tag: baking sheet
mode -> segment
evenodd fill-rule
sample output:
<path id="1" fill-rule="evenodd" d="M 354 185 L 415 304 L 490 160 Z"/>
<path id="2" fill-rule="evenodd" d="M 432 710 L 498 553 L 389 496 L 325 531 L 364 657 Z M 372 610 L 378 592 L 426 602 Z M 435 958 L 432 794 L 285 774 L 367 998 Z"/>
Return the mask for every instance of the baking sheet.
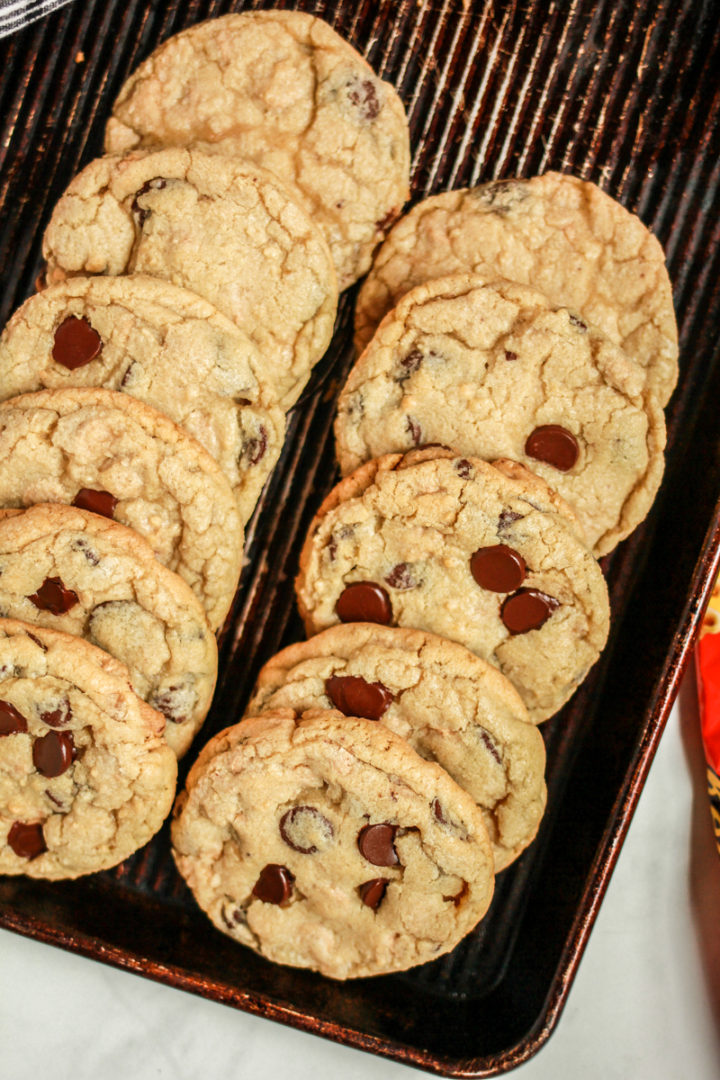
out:
<path id="1" fill-rule="evenodd" d="M 570 704 L 542 730 L 548 747 L 549 810 L 535 844 L 499 880 L 490 914 L 449 957 L 404 974 L 338 986 L 318 976 L 275 967 L 218 934 L 196 908 L 169 858 L 166 829 L 147 848 L 114 871 L 66 884 L 0 878 L 0 925 L 271 1018 L 444 1075 L 487 1076 L 511 1068 L 536 1050 L 556 1024 L 670 707 L 718 560 L 720 337 L 719 235 L 720 209 L 720 28 L 713 2 L 447 2 L 251 4 L 77 0 L 67 7 L 0 44 L 0 320 L 32 292 L 40 264 L 40 238 L 54 203 L 74 173 L 101 150 L 104 120 L 126 75 L 166 36 L 205 17 L 253 7 L 298 7 L 326 18 L 396 85 L 409 111 L 413 152 L 413 202 L 426 194 L 490 179 L 560 169 L 594 181 L 640 216 L 666 247 L 681 331 L 681 381 L 668 410 L 669 446 L 666 479 L 647 522 L 605 562 L 614 622 L 604 657 Z M 221 681 L 201 741 L 239 716 L 260 665 L 281 646 L 303 636 L 291 592 L 300 547 L 313 512 L 336 478 L 330 437 L 335 395 L 351 362 L 352 292 L 343 301 L 334 342 L 314 386 L 292 416 L 285 451 L 248 532 L 248 561 L 221 647 Z"/>

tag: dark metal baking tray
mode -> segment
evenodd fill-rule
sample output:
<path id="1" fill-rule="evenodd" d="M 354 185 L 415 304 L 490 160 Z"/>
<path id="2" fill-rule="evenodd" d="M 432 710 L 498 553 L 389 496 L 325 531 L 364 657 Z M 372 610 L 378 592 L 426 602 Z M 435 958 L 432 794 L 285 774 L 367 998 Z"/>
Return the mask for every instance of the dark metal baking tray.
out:
<path id="1" fill-rule="evenodd" d="M 327 2 L 291 4 L 325 17 L 397 86 L 409 110 L 414 155 L 413 198 L 486 179 L 561 169 L 595 181 L 651 226 L 666 248 L 680 320 L 682 377 L 668 410 L 669 444 L 666 479 L 648 521 L 604 563 L 613 605 L 612 635 L 603 657 L 571 703 L 543 729 L 548 749 L 549 810 L 536 842 L 500 879 L 489 917 L 451 956 L 409 973 L 339 985 L 312 974 L 273 966 L 218 934 L 197 909 L 170 862 L 166 829 L 148 847 L 114 871 L 69 883 L 50 884 L 18 878 L 0 880 L 0 925 L 258 1014 L 441 1074 L 477 1078 L 505 1071 L 533 1054 L 555 1028 L 674 697 L 719 557 L 720 253 L 720 22 L 714 0 L 542 0 Z M 255 5 L 194 0 L 144 4 L 136 0 L 77 0 L 67 7 L 0 44 L 0 321 L 31 293 L 40 267 L 40 237 L 53 205 L 72 175 L 101 149 L 103 122 L 126 75 L 162 39 L 199 19 Z M 351 361 L 352 293 L 343 300 L 334 342 L 311 392 L 292 415 L 286 448 L 248 532 L 248 563 L 221 645 L 221 681 L 203 739 L 239 717 L 258 668 L 278 647 L 303 636 L 291 593 L 300 545 L 311 516 L 335 477 L 330 434 L 335 394 Z"/>

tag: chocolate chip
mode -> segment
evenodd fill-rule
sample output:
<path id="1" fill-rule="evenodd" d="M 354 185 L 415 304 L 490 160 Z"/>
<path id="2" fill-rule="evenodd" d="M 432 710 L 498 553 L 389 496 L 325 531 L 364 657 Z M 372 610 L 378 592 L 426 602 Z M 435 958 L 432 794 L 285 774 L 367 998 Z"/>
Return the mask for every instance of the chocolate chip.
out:
<path id="1" fill-rule="evenodd" d="M 358 621 L 371 622 L 387 625 L 392 621 L 392 606 L 386 590 L 381 586 L 372 582 L 355 582 L 345 587 L 336 604 L 336 612 L 341 621 L 345 623 Z"/>
<path id="2" fill-rule="evenodd" d="M 527 569 L 523 557 L 512 548 L 504 544 L 479 548 L 471 557 L 470 562 L 471 573 L 478 585 L 485 589 L 496 592 L 507 593 L 519 588 L 526 576 Z"/>
<path id="3" fill-rule="evenodd" d="M 131 205 L 132 212 L 137 216 L 139 229 L 142 229 L 151 212 L 150 210 L 141 207 L 139 201 L 142 196 L 152 190 L 163 190 L 167 185 L 167 180 L 160 178 L 154 178 L 149 180 L 137 191 L 134 199 Z"/>
<path id="4" fill-rule="evenodd" d="M 43 652 L 47 652 L 47 648 L 41 640 L 29 631 L 26 631 L 27 637 L 35 643 Z"/>
<path id="5" fill-rule="evenodd" d="M 59 577 L 46 579 L 36 593 L 27 598 L 40 610 L 46 610 L 55 615 L 64 614 L 77 604 L 79 596 L 73 591 L 66 588 Z"/>
<path id="6" fill-rule="evenodd" d="M 376 911 L 384 898 L 389 880 L 382 878 L 375 878 L 367 881 L 358 886 L 358 892 L 363 904 Z"/>
<path id="7" fill-rule="evenodd" d="M 57 777 L 66 771 L 72 764 L 75 754 L 74 741 L 71 732 L 60 732 L 52 731 L 44 736 L 35 740 L 32 753 L 34 765 L 38 772 L 48 778 Z"/>
<path id="8" fill-rule="evenodd" d="M 68 698 L 63 698 L 57 708 L 43 711 L 39 711 L 39 719 L 48 726 L 54 728 L 61 728 L 66 726 L 70 721 L 72 717 L 72 712 Z"/>
<path id="9" fill-rule="evenodd" d="M 393 844 L 396 831 L 396 826 L 386 823 L 377 824 L 364 826 L 358 834 L 357 842 L 358 848 L 365 859 L 374 865 L 385 866 L 391 866 L 400 863 Z"/>
<path id="10" fill-rule="evenodd" d="M 518 359 L 518 354 L 511 350 L 505 350 L 505 359 L 509 361 L 514 361 Z"/>
<path id="11" fill-rule="evenodd" d="M 187 687 L 180 685 L 171 685 L 160 692 L 152 695 L 148 701 L 151 707 L 162 713 L 167 721 L 178 724 L 184 722 L 187 718 Z M 101 608 L 106 604 L 101 604 L 94 609 L 93 615 Z"/>
<path id="12" fill-rule="evenodd" d="M 488 751 L 498 764 L 502 764 L 502 757 L 494 740 L 484 728 L 480 727 L 478 729 L 478 735 L 481 741 Z"/>
<path id="13" fill-rule="evenodd" d="M 86 317 L 78 317 L 70 315 L 55 330 L 52 356 L 55 361 L 70 370 L 74 370 L 91 362 L 101 353 L 103 346 L 102 339 Z"/>
<path id="14" fill-rule="evenodd" d="M 279 823 L 279 831 L 284 842 L 293 849 L 303 854 L 314 854 L 320 850 L 324 850 L 332 843 L 334 836 L 334 830 L 331 822 L 314 807 L 304 805 L 293 807 L 284 814 Z"/>
<path id="15" fill-rule="evenodd" d="M 132 383 L 133 379 L 132 371 L 138 366 L 135 362 L 132 362 L 125 371 L 119 385 L 121 389 L 124 389 Z"/>
<path id="16" fill-rule="evenodd" d="M 385 582 L 393 588 L 399 590 L 406 590 L 416 587 L 417 583 L 408 564 L 406 563 L 399 563 L 384 577 Z"/>
<path id="17" fill-rule="evenodd" d="M 501 608 L 501 618 L 508 630 L 513 634 L 524 633 L 542 626 L 559 605 L 559 601 L 535 589 L 528 588 L 520 590 L 507 598 Z"/>
<path id="18" fill-rule="evenodd" d="M 433 813 L 437 821 L 443 824 L 448 824 L 448 820 L 445 816 L 442 806 L 437 798 L 433 799 L 432 807 Z"/>
<path id="19" fill-rule="evenodd" d="M 358 676 L 332 676 L 325 681 L 325 689 L 334 706 L 347 716 L 364 718 L 375 721 L 380 719 L 394 699 L 393 694 L 380 682 L 370 683 Z"/>
<path id="20" fill-rule="evenodd" d="M 243 449 L 244 454 L 252 465 L 258 464 L 266 452 L 268 443 L 267 434 L 265 427 L 261 425 L 257 436 L 249 440 L 245 445 Z"/>
<path id="21" fill-rule="evenodd" d="M 455 462 L 455 470 L 462 479 L 469 479 L 472 473 L 472 467 L 471 462 L 466 459 L 461 459 Z"/>
<path id="22" fill-rule="evenodd" d="M 400 369 L 398 381 L 402 381 L 418 370 L 424 358 L 422 353 L 419 349 L 414 349 L 400 360 Z"/>
<path id="23" fill-rule="evenodd" d="M 498 532 L 508 529 L 511 524 L 518 520 L 522 519 L 523 515 L 515 512 L 505 507 L 500 513 L 498 521 Z"/>
<path id="24" fill-rule="evenodd" d="M 73 550 L 80 551 L 90 565 L 97 566 L 101 560 L 98 555 L 92 548 L 84 537 L 80 537 L 72 542 L 71 547 Z"/>
<path id="25" fill-rule="evenodd" d="M 43 833 L 42 823 L 28 823 L 15 822 L 9 830 L 7 841 L 15 854 L 22 858 L 32 859 L 44 853 L 47 849 Z"/>
<path id="26" fill-rule="evenodd" d="M 108 518 L 113 519 L 118 500 L 108 491 L 86 488 L 81 488 L 72 501 L 73 506 Z"/>
<path id="27" fill-rule="evenodd" d="M 293 875 L 286 867 L 278 864 L 267 864 L 262 870 L 251 894 L 263 902 L 280 905 L 288 901 L 292 893 Z"/>
<path id="28" fill-rule="evenodd" d="M 421 445 L 422 439 L 422 431 L 420 426 L 412 417 L 408 416 L 406 419 L 406 429 L 410 435 L 413 443 L 416 447 Z"/>
<path id="29" fill-rule="evenodd" d="M 542 461 L 561 471 L 568 471 L 573 468 L 578 458 L 579 452 L 578 442 L 573 434 L 566 429 L 559 425 L 544 425 L 535 429 L 528 438 L 525 445 L 525 453 L 536 460 Z"/>
<path id="30" fill-rule="evenodd" d="M 468 883 L 463 880 L 463 885 L 458 893 L 454 895 L 443 895 L 443 900 L 447 902 L 453 902 L 457 908 L 469 891 Z"/>
<path id="31" fill-rule="evenodd" d="M 586 332 L 588 328 L 586 323 L 578 317 L 572 313 L 568 313 L 571 324 L 578 328 L 583 332 Z"/>
<path id="32" fill-rule="evenodd" d="M 400 215 L 400 208 L 396 206 L 390 209 L 383 217 L 375 222 L 376 229 L 385 233 Z"/>
<path id="33" fill-rule="evenodd" d="M 349 84 L 348 95 L 350 101 L 358 110 L 364 120 L 371 121 L 378 117 L 380 109 L 380 104 L 374 84 L 368 78 L 362 81 L 355 79 Z"/>
<path id="34" fill-rule="evenodd" d="M 0 699 L 0 736 L 7 736 L 11 734 L 28 731 L 27 722 L 24 716 L 10 703 Z"/>

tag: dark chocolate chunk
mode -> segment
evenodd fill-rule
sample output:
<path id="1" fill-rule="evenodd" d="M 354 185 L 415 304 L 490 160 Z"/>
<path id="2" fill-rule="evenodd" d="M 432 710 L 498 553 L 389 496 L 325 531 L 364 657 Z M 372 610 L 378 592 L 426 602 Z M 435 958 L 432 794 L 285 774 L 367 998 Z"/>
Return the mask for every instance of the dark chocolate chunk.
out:
<path id="1" fill-rule="evenodd" d="M 61 728 L 66 726 L 72 718 L 72 712 L 68 698 L 63 698 L 56 708 L 43 711 L 39 711 L 39 717 L 41 721 L 50 727 L 55 728 Z"/>
<path id="2" fill-rule="evenodd" d="M 470 479 L 472 468 L 471 462 L 466 459 L 460 459 L 455 462 L 455 470 L 462 479 Z"/>
<path id="3" fill-rule="evenodd" d="M 358 886 L 358 892 L 363 904 L 377 911 L 384 898 L 389 880 L 382 878 L 375 878 L 367 881 Z"/>
<path id="4" fill-rule="evenodd" d="M 409 565 L 406 563 L 399 563 L 384 577 L 385 582 L 393 588 L 399 590 L 405 590 L 413 588 L 418 584 L 414 577 Z"/>
<path id="5" fill-rule="evenodd" d="M 262 870 L 251 894 L 263 902 L 280 905 L 288 901 L 292 893 L 293 875 L 286 867 L 278 864 L 267 864 Z"/>
<path id="6" fill-rule="evenodd" d="M 0 736 L 7 736 L 16 733 L 24 732 L 28 731 L 26 718 L 10 703 L 4 700 L 0 700 Z"/>
<path id="7" fill-rule="evenodd" d="M 385 625 L 390 624 L 392 617 L 392 608 L 388 594 L 382 586 L 372 582 L 354 582 L 345 587 L 336 604 L 336 613 L 343 623 L 361 621 L 379 623 Z"/>
<path id="8" fill-rule="evenodd" d="M 387 823 L 363 826 L 358 835 L 357 842 L 358 848 L 364 858 L 374 865 L 385 866 L 391 866 L 400 863 L 393 844 L 397 826 Z"/>
<path id="9" fill-rule="evenodd" d="M 470 562 L 471 573 L 478 585 L 490 591 L 506 593 L 516 590 L 525 579 L 527 570 L 524 559 L 517 551 L 505 544 L 499 544 L 478 549 L 471 557 Z"/>
<path id="10" fill-rule="evenodd" d="M 36 739 L 33 745 L 33 762 L 37 771 L 47 778 L 57 777 L 66 771 L 72 764 L 75 754 L 74 741 L 71 732 L 61 732 L 51 731 L 44 736 Z"/>
<path id="11" fill-rule="evenodd" d="M 160 178 L 154 178 L 149 180 L 137 191 L 135 196 L 131 205 L 132 212 L 137 216 L 139 229 L 142 229 L 151 212 L 149 209 L 141 207 L 139 201 L 142 196 L 152 190 L 163 190 L 167 185 L 167 180 Z"/>
<path id="12" fill-rule="evenodd" d="M 393 694 L 380 682 L 370 683 L 358 676 L 332 676 L 325 681 L 325 689 L 334 706 L 347 716 L 364 718 L 375 721 L 380 719 L 394 699 Z"/>
<path id="13" fill-rule="evenodd" d="M 101 353 L 103 346 L 102 338 L 92 326 L 87 318 L 70 315 L 55 330 L 52 356 L 55 361 L 70 370 L 74 370 L 91 362 Z"/>
<path id="14" fill-rule="evenodd" d="M 406 429 L 410 435 L 413 443 L 416 447 L 421 445 L 422 439 L 422 431 L 420 426 L 412 417 L 408 416 L 406 419 Z"/>
<path id="15" fill-rule="evenodd" d="M 267 432 L 264 426 L 260 424 L 258 435 L 247 442 L 244 447 L 243 451 L 250 464 L 254 465 L 259 463 L 266 451 L 268 442 L 267 436 Z"/>
<path id="16" fill-rule="evenodd" d="M 532 458 L 546 463 L 561 471 L 568 471 L 573 468 L 578 458 L 579 452 L 579 446 L 576 438 L 571 432 L 559 425 L 544 425 L 535 429 L 528 438 L 525 445 L 525 453 Z"/>
<path id="17" fill-rule="evenodd" d="M 185 708 L 187 696 L 182 684 L 170 686 L 158 693 L 152 694 L 148 702 L 153 708 L 162 713 L 167 721 L 178 724 L 186 720 Z M 94 610 L 93 614 L 105 604 L 97 606 Z"/>
<path id="18" fill-rule="evenodd" d="M 518 354 L 511 350 L 505 349 L 505 359 L 509 361 L 514 361 L 518 359 Z"/>
<path id="19" fill-rule="evenodd" d="M 42 823 L 27 823 L 15 822 L 9 830 L 7 841 L 15 854 L 22 858 L 32 859 L 44 853 L 47 849 L 43 833 Z"/>
<path id="20" fill-rule="evenodd" d="M 433 799 L 432 807 L 433 813 L 437 821 L 443 824 L 448 824 L 448 820 L 445 816 L 444 811 L 441 804 L 437 798 Z"/>
<path id="21" fill-rule="evenodd" d="M 284 814 L 279 823 L 279 831 L 284 842 L 293 849 L 303 854 L 313 854 L 320 850 L 325 850 L 334 839 L 334 830 L 331 822 L 314 807 L 303 805 L 293 807 Z"/>
<path id="22" fill-rule="evenodd" d="M 46 610 L 55 615 L 63 614 L 72 609 L 78 601 L 78 596 L 74 591 L 66 588 L 59 577 L 46 579 L 36 593 L 27 598 L 40 610 Z"/>
<path id="23" fill-rule="evenodd" d="M 93 566 L 97 566 L 100 562 L 100 558 L 84 537 L 79 537 L 71 543 L 72 550 L 81 551 L 88 563 Z"/>
<path id="24" fill-rule="evenodd" d="M 419 368 L 424 358 L 422 352 L 417 349 L 412 349 L 407 355 L 400 360 L 400 365 L 399 382 L 407 378 Z"/>
<path id="25" fill-rule="evenodd" d="M 495 741 L 489 733 L 483 728 L 479 726 L 478 731 L 479 738 L 490 754 L 495 759 L 498 764 L 502 764 L 502 758 L 497 745 Z"/>
<path id="26" fill-rule="evenodd" d="M 522 519 L 523 515 L 510 510 L 509 508 L 505 508 L 500 513 L 498 521 L 498 531 L 505 531 L 514 522 Z"/>
<path id="27" fill-rule="evenodd" d="M 399 216 L 400 212 L 400 208 L 396 206 L 390 209 L 383 217 L 375 222 L 376 229 L 384 233 L 389 229 Z"/>
<path id="28" fill-rule="evenodd" d="M 501 606 L 501 618 L 508 630 L 513 634 L 518 634 L 537 629 L 543 625 L 559 605 L 559 601 L 535 589 L 529 588 L 520 590 L 507 598 Z"/>
<path id="29" fill-rule="evenodd" d="M 349 100 L 358 110 L 364 120 L 371 121 L 377 118 L 380 110 L 380 104 L 374 84 L 368 79 L 362 80 L 355 79 L 349 84 L 348 95 Z"/>
<path id="30" fill-rule="evenodd" d="M 73 506 L 108 518 L 113 519 L 118 500 L 108 491 L 86 488 L 81 488 L 72 501 Z"/>

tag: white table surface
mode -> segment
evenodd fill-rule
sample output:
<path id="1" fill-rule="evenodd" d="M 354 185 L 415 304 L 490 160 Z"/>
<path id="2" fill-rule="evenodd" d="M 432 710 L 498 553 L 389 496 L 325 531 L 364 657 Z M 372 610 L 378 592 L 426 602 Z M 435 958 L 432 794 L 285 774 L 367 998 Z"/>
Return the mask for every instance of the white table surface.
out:
<path id="1" fill-rule="evenodd" d="M 688 675 L 673 710 L 566 1007 L 551 1038 L 532 1059 L 512 1072 L 513 1080 L 703 1080 L 718 1080 L 720 1069 L 720 858 L 715 851 L 706 799 L 692 674 Z M 294 1080 L 396 1080 L 428 1074 L 284 1027 L 3 931 L 0 935 L 0 1077 L 4 1080 L 86 1080 L 176 1080 L 290 1077 Z"/>

